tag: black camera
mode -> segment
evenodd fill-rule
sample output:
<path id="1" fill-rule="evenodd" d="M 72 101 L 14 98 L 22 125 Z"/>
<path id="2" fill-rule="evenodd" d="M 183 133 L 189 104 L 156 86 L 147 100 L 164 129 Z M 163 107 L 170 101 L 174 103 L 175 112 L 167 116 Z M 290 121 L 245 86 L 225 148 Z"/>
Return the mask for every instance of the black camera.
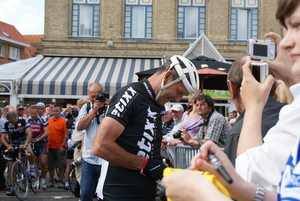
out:
<path id="1" fill-rule="evenodd" d="M 183 132 L 179 130 L 173 134 L 173 138 L 176 139 L 177 138 L 181 138 L 181 133 Z"/>
<path id="2" fill-rule="evenodd" d="M 78 113 L 78 109 L 76 108 L 72 108 L 72 113 L 73 117 L 77 117 L 79 112 Z"/>
<path id="3" fill-rule="evenodd" d="M 100 102 L 104 102 L 106 97 L 108 100 L 109 98 L 109 93 L 107 92 L 101 92 L 96 96 L 96 100 L 99 100 Z"/>

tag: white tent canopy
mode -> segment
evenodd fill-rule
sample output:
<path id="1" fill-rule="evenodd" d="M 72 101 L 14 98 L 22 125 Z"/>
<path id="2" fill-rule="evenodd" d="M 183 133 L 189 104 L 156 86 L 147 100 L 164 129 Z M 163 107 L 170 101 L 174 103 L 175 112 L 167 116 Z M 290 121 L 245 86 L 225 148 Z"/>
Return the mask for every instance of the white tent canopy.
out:
<path id="1" fill-rule="evenodd" d="M 227 63 L 226 61 L 219 52 L 210 41 L 203 32 L 198 38 L 197 40 L 192 43 L 188 49 L 182 56 L 183 56 L 191 60 L 199 56 L 205 56 L 209 58 L 212 58 L 218 61 Z"/>
<path id="2" fill-rule="evenodd" d="M 43 56 L 37 56 L 28 59 L 22 60 L 17 61 L 0 65 L 0 81 L 1 93 L 0 95 L 10 95 L 10 105 L 16 105 L 18 102 L 17 97 L 17 93 L 19 85 L 19 81 L 24 73 L 28 72 L 42 57 Z"/>

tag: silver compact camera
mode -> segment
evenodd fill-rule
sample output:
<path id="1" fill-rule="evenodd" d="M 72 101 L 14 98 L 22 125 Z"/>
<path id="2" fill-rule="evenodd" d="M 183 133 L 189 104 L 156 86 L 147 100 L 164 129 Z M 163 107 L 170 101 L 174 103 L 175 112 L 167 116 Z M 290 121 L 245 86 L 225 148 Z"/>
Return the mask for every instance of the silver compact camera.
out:
<path id="1" fill-rule="evenodd" d="M 275 58 L 275 47 L 276 49 L 275 42 L 274 42 L 270 40 L 263 40 L 253 39 L 249 39 L 247 44 L 247 48 L 248 54 L 253 60 L 259 60 L 263 59 L 274 60 Z"/>
<path id="2" fill-rule="evenodd" d="M 265 80 L 269 73 L 268 63 L 260 62 L 252 62 L 251 65 L 251 70 L 253 75 L 258 82 L 263 82 Z"/>

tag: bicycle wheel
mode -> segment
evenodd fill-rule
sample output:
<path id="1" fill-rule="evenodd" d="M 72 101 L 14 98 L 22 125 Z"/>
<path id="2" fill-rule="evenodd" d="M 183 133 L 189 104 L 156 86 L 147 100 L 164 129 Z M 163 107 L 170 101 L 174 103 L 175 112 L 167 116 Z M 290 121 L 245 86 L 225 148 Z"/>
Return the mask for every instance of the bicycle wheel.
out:
<path id="1" fill-rule="evenodd" d="M 28 184 L 27 170 L 27 166 L 26 161 L 22 160 L 21 161 L 17 161 L 13 163 L 11 171 L 11 184 L 14 192 L 16 196 L 19 200 L 25 200 L 23 199 L 27 196 L 29 183 Z"/>
<path id="2" fill-rule="evenodd" d="M 69 184 L 70 182 L 69 186 L 70 184 L 70 189 L 73 194 L 75 194 L 75 190 L 77 183 L 76 177 L 75 174 L 75 170 L 73 167 L 69 175 Z"/>
<path id="3" fill-rule="evenodd" d="M 35 171 L 34 169 L 34 174 L 31 174 L 30 167 L 28 164 L 29 168 L 28 166 L 28 176 L 30 187 L 35 194 L 38 192 L 40 185 L 39 187 L 40 183 L 39 185 L 40 180 L 39 182 L 40 175 L 39 170 L 36 164 L 34 166 Z"/>

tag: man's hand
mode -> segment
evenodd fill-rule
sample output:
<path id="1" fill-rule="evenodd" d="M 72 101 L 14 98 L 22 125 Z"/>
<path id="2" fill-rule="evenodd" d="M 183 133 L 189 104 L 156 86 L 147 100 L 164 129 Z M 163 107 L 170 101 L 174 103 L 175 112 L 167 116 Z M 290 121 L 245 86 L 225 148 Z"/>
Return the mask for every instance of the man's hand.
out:
<path id="1" fill-rule="evenodd" d="M 9 152 L 13 152 L 14 150 L 14 146 L 13 148 L 10 144 L 9 146 L 8 144 L 7 149 Z"/>
<path id="2" fill-rule="evenodd" d="M 20 144 L 19 147 L 19 149 L 26 149 L 27 145 L 23 144 Z"/>
<path id="3" fill-rule="evenodd" d="M 161 160 L 153 159 L 148 159 L 148 161 L 144 169 L 142 170 L 143 174 L 152 179 L 156 181 L 157 180 L 162 179 L 163 174 L 163 170 L 167 167 Z"/>

